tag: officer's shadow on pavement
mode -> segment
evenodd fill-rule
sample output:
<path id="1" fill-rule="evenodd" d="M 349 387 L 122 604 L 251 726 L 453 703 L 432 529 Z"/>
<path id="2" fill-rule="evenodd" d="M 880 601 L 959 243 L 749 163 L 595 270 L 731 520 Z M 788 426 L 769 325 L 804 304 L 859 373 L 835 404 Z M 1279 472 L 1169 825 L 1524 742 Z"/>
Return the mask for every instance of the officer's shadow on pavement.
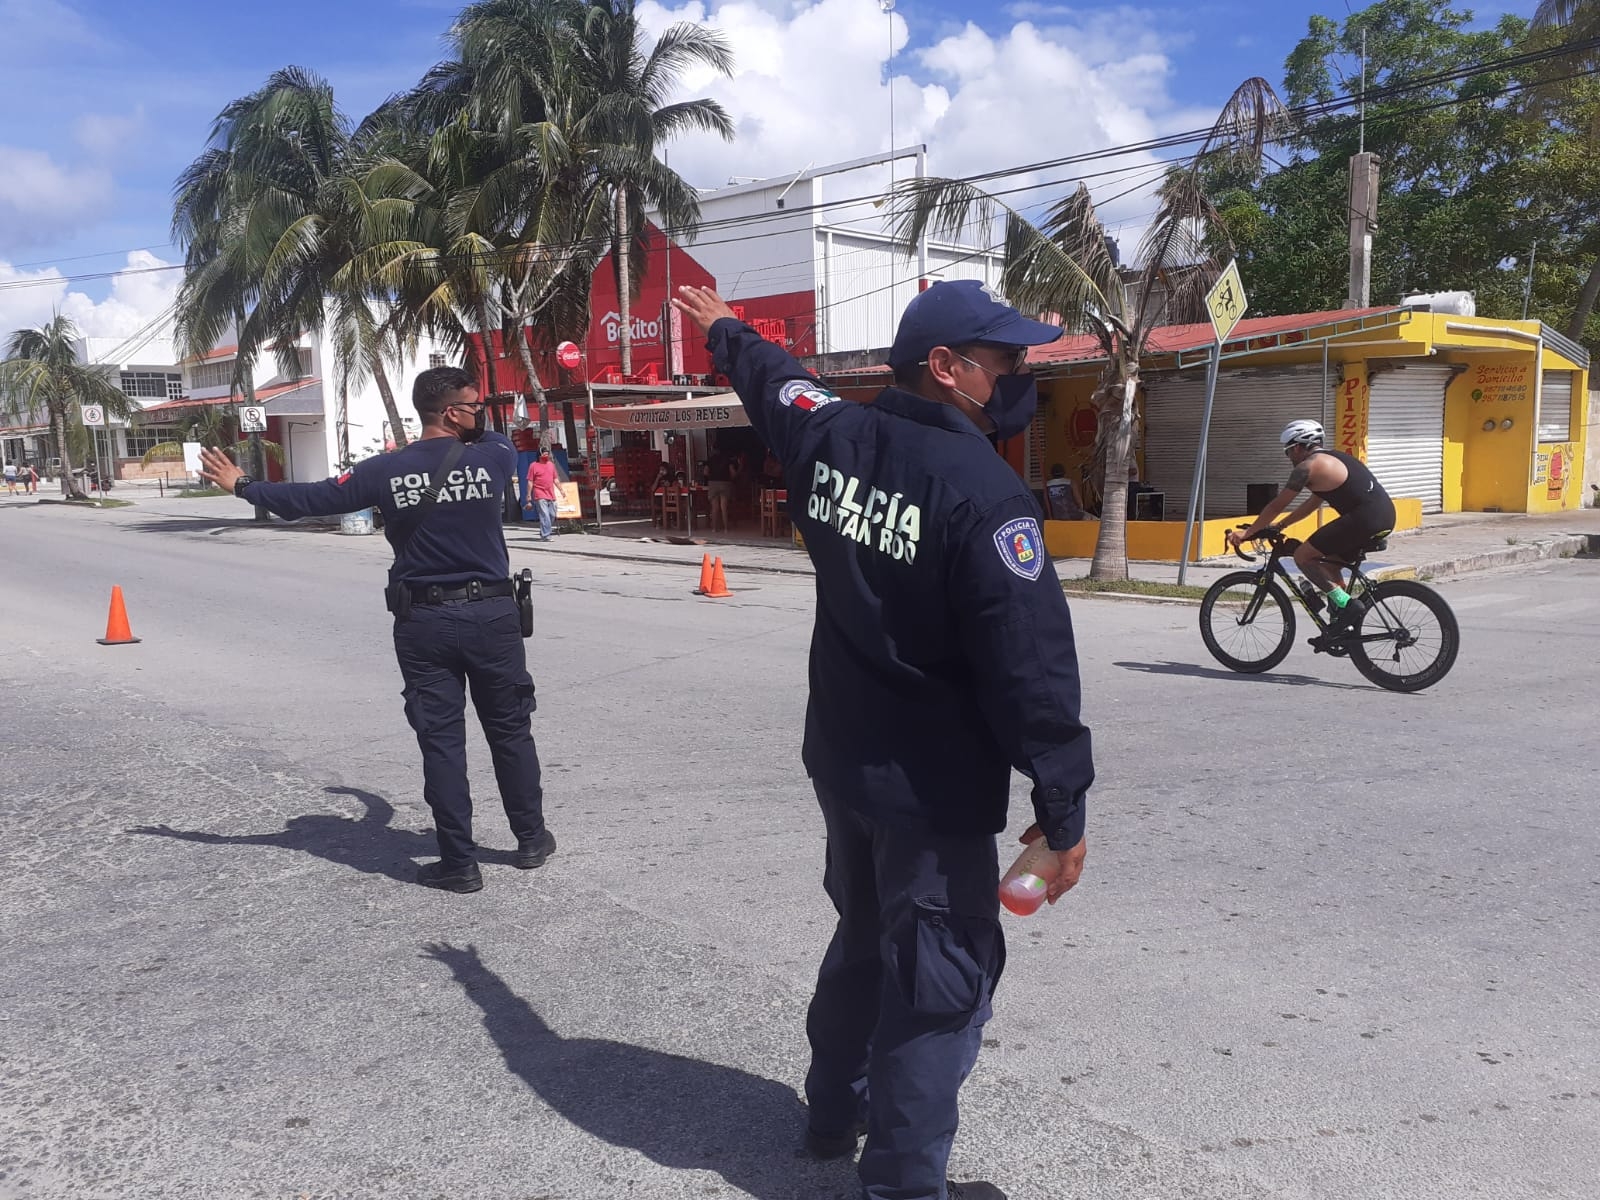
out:
<path id="1" fill-rule="evenodd" d="M 1186 663 L 1169 662 L 1163 663 L 1147 663 L 1124 661 L 1113 664 L 1124 669 L 1143 673 L 1236 681 L 1254 681 L 1260 684 L 1273 684 L 1299 687 L 1311 686 L 1341 690 L 1371 690 L 1367 685 L 1332 681 L 1299 674 L 1274 672 L 1244 673 Z"/>
<path id="2" fill-rule="evenodd" d="M 606 1143 L 634 1150 L 668 1169 L 714 1171 L 736 1190 L 761 1200 L 851 1194 L 852 1161 L 820 1163 L 798 1152 L 806 1111 L 793 1090 L 776 1081 L 729 1067 L 622 1042 L 592 1038 L 563 1037 L 550 1028 L 532 1007 L 484 964 L 477 947 L 431 943 L 421 956 L 446 964 L 465 993 L 482 1011 L 484 1026 L 510 1070 L 563 1119 Z"/>
<path id="3" fill-rule="evenodd" d="M 361 873 L 381 875 L 408 884 L 415 883 L 416 859 L 438 858 L 437 840 L 432 832 L 393 828 L 394 808 L 383 796 L 353 787 L 325 787 L 327 794 L 350 796 L 363 803 L 365 814 L 354 819 L 331 813 L 307 814 L 290 818 L 280 832 L 229 836 L 200 830 L 179 830 L 163 824 L 134 827 L 127 832 L 213 845 L 260 846 L 307 853 Z M 479 848 L 479 861 L 511 863 L 513 852 Z"/>

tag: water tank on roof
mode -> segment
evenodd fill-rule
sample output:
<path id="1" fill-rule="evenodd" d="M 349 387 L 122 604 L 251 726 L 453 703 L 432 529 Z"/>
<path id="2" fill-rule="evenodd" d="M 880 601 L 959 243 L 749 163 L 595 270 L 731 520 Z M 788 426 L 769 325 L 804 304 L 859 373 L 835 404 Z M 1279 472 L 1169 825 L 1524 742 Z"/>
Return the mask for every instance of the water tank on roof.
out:
<path id="1" fill-rule="evenodd" d="M 1402 301 L 1402 307 L 1422 309 L 1429 312 L 1469 317 L 1476 316 L 1474 293 L 1467 291 L 1447 291 L 1435 293 L 1416 294 L 1405 297 Z"/>

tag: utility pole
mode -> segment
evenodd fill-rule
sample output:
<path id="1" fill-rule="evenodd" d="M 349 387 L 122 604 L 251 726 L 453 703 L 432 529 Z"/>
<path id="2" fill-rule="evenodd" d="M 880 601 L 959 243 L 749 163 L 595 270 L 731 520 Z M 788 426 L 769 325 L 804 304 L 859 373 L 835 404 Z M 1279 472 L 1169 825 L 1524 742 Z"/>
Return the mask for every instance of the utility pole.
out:
<path id="1" fill-rule="evenodd" d="M 1346 308 L 1364 308 L 1370 306 L 1373 234 L 1378 230 L 1377 212 L 1379 184 L 1379 160 L 1377 155 L 1363 151 L 1350 159 L 1350 185 L 1348 199 L 1350 267 Z"/>
<path id="2" fill-rule="evenodd" d="M 1532 243 L 1525 282 L 1521 318 L 1527 321 L 1533 284 L 1537 250 L 1537 238 Z"/>

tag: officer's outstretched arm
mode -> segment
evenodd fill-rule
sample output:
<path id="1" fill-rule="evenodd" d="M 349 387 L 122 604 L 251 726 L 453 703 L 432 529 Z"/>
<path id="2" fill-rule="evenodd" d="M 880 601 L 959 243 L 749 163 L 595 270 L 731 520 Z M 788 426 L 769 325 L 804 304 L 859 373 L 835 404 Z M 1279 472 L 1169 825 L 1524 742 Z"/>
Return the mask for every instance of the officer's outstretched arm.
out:
<path id="1" fill-rule="evenodd" d="M 382 472 L 368 465 L 374 460 L 368 460 L 336 477 L 308 483 L 258 481 L 245 486 L 242 498 L 253 504 L 258 504 L 284 519 L 291 520 L 312 516 L 327 516 L 352 512 L 378 505 L 381 492 Z"/>
<path id="2" fill-rule="evenodd" d="M 950 590 L 962 644 L 976 687 L 977 699 L 993 734 L 1015 767 L 1035 782 L 1032 795 L 1037 822 L 1052 849 L 1067 851 L 1083 840 L 1087 792 L 1094 777 L 1089 731 L 1080 720 L 1080 683 L 1070 614 L 1029 497 L 1017 497 L 983 513 L 973 513 L 952 529 Z"/>
<path id="3" fill-rule="evenodd" d="M 766 340 L 737 318 L 727 304 L 710 288 L 682 287 L 672 303 L 704 332 L 717 369 L 728 377 L 758 435 L 786 466 L 799 454 L 802 429 L 820 409 L 840 401 L 782 347 Z"/>

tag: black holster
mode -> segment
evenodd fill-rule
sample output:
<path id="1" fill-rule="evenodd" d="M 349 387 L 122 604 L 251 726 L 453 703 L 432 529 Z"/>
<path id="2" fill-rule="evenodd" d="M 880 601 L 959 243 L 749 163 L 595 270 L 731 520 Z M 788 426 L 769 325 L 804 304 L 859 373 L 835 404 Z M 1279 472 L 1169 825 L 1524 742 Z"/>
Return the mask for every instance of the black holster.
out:
<path id="1" fill-rule="evenodd" d="M 524 639 L 531 638 L 533 633 L 533 608 L 531 593 L 532 572 L 530 568 L 525 568 L 514 577 L 514 594 L 519 611 L 521 634 Z"/>
<path id="2" fill-rule="evenodd" d="M 384 591 L 387 610 L 395 615 L 397 620 L 403 621 L 409 618 L 412 606 L 413 595 L 409 586 L 403 583 L 388 585 Z"/>

